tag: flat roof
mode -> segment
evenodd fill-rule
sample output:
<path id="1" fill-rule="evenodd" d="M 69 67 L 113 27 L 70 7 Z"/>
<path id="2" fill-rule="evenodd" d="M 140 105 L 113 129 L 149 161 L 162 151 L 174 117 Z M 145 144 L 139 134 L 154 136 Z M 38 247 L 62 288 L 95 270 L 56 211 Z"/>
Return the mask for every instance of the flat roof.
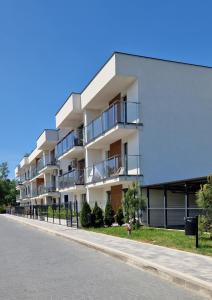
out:
<path id="1" fill-rule="evenodd" d="M 207 176 L 203 176 L 205 177 L 192 178 L 179 180 L 167 182 L 158 183 L 154 184 L 147 185 L 143 185 L 142 188 L 156 189 L 163 189 L 165 188 L 171 190 L 182 190 L 182 191 L 186 190 L 186 186 L 189 187 L 193 186 L 197 186 L 198 187 L 199 185 L 207 183 Z"/>

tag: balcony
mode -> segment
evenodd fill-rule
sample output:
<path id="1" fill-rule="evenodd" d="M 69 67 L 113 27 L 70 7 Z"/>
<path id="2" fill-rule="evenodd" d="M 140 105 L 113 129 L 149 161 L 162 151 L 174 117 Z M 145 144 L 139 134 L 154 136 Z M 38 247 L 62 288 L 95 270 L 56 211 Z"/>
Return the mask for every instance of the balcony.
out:
<path id="1" fill-rule="evenodd" d="M 67 173 L 66 173 L 58 178 L 59 188 L 60 189 L 68 189 L 73 187 L 74 188 L 77 186 L 84 185 L 84 169 L 78 169 L 71 171 Z"/>
<path id="2" fill-rule="evenodd" d="M 20 175 L 20 166 L 18 166 L 20 165 L 16 166 L 15 171 L 15 176 L 17 179 Z"/>
<path id="3" fill-rule="evenodd" d="M 66 101 L 59 110 L 56 115 L 56 128 L 73 128 L 71 129 L 78 127 L 82 121 L 83 117 L 83 115 L 81 107 L 81 98 L 80 94 L 72 93 L 68 98 Z"/>
<path id="4" fill-rule="evenodd" d="M 88 167 L 86 170 L 86 183 L 88 184 L 101 183 L 101 182 L 105 184 L 107 180 L 109 182 L 116 180 L 114 181 L 121 181 L 136 180 L 138 176 L 141 176 L 140 161 L 140 157 L 139 155 L 135 155 L 121 156 L 118 155 L 103 161 L 96 163 L 92 166 Z"/>
<path id="5" fill-rule="evenodd" d="M 56 187 L 54 186 L 47 186 L 42 185 L 38 186 L 37 190 L 37 194 L 38 196 L 51 193 L 56 193 Z"/>
<path id="6" fill-rule="evenodd" d="M 45 129 L 42 134 L 41 134 L 37 140 L 37 148 L 40 150 L 49 150 L 53 149 L 58 141 L 58 132 L 57 130 L 49 129 Z"/>
<path id="7" fill-rule="evenodd" d="M 32 180 L 36 178 L 39 174 L 36 166 L 31 169 L 31 173 L 30 180 Z"/>
<path id="8" fill-rule="evenodd" d="M 23 174 L 25 175 L 21 175 L 18 181 L 18 184 L 21 185 L 25 182 L 29 180 L 30 180 L 30 176 L 27 174 Z"/>
<path id="9" fill-rule="evenodd" d="M 59 159 L 57 160 L 65 159 L 69 159 L 74 158 L 78 156 L 82 153 L 84 152 L 83 141 L 83 131 L 82 129 L 78 129 L 74 131 L 72 131 L 67 135 L 57 144 L 56 149 L 56 157 Z"/>
<path id="10" fill-rule="evenodd" d="M 126 101 L 118 101 L 113 104 L 107 109 L 99 116 L 88 124 L 85 128 L 85 142 L 87 145 L 87 147 L 91 146 L 94 148 L 100 148 L 104 145 L 113 142 L 117 140 L 117 136 L 120 138 L 125 137 L 129 134 L 135 131 L 138 125 L 142 125 L 139 121 L 139 113 L 140 107 L 139 103 L 135 102 Z"/>
<path id="11" fill-rule="evenodd" d="M 28 165 L 29 161 L 29 157 L 28 156 L 24 156 L 20 163 L 20 168 L 22 168 L 27 165 Z"/>
<path id="12" fill-rule="evenodd" d="M 57 163 L 56 165 L 56 161 L 54 158 L 53 160 L 47 159 L 44 161 L 44 159 L 41 159 L 37 161 L 37 174 L 43 172 L 53 170 L 58 168 Z"/>
<path id="13" fill-rule="evenodd" d="M 24 193 L 20 194 L 22 195 L 17 195 L 16 198 L 16 202 L 18 202 L 25 201 L 30 199 L 31 195 Z"/>

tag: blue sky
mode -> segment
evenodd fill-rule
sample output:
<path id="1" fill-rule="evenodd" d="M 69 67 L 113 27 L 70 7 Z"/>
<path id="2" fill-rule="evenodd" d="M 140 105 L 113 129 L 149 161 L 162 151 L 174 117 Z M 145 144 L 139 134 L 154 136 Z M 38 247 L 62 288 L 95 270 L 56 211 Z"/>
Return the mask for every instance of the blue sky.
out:
<path id="1" fill-rule="evenodd" d="M 0 161 L 8 161 L 10 170 L 10 177 L 14 177 L 14 169 L 21 157 L 35 147 L 36 140 L 44 128 L 55 128 L 55 113 L 71 91 L 80 92 L 94 74 L 114 51 L 120 51 L 173 60 L 180 60 L 192 63 L 212 66 L 212 20 L 211 16 L 212 6 L 212 1 L 200 1 L 132 0 L 42 0 L 0 0 L 0 120 L 1 124 L 0 153 Z"/>

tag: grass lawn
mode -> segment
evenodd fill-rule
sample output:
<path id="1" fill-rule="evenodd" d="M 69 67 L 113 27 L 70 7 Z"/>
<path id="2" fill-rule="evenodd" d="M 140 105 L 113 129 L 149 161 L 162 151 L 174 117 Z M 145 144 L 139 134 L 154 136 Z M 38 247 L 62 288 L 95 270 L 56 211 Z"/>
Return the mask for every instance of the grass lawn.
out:
<path id="1" fill-rule="evenodd" d="M 127 238 L 138 241 L 145 242 L 157 245 L 173 248 L 181 250 L 188 251 L 200 254 L 212 256 L 212 240 L 209 239 L 207 235 L 206 235 L 199 240 L 200 245 L 198 249 L 195 248 L 195 237 L 191 236 L 186 236 L 184 231 L 161 229 L 147 227 L 143 227 L 137 230 L 133 230 L 130 236 L 127 235 L 126 227 L 122 227 L 116 226 L 118 227 L 96 228 L 89 228 L 88 230 L 96 232 L 120 237 Z"/>

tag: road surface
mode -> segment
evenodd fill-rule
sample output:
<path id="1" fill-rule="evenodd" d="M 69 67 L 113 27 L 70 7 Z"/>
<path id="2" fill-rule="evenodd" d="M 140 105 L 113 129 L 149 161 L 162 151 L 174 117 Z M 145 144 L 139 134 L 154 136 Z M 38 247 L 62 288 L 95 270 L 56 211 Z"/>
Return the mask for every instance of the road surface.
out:
<path id="1" fill-rule="evenodd" d="M 73 242 L 49 234 L 5 218 L 0 216 L 0 300 L 20 300 L 30 299 L 43 300 L 85 300 L 89 299 L 94 300 L 108 300 L 112 299 L 119 300 L 137 300 L 135 299 L 150 300 L 200 300 L 204 298 L 188 290 L 184 289 L 162 280 L 147 272 L 142 271 L 113 258 L 91 249 Z"/>

